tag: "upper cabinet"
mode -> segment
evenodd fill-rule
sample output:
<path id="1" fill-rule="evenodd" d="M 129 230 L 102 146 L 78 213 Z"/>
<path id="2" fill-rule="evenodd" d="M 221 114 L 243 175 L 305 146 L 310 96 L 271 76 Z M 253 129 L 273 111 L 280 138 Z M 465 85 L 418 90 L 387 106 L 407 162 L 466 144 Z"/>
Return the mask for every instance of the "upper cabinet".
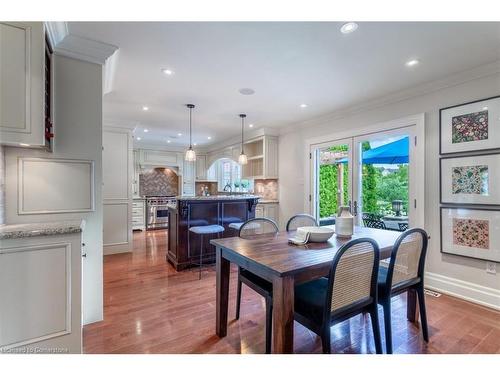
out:
<path id="1" fill-rule="evenodd" d="M 249 162 L 242 167 L 242 178 L 265 179 L 278 178 L 278 138 L 273 136 L 263 136 L 244 143 L 244 150 Z"/>
<path id="2" fill-rule="evenodd" d="M 141 149 L 140 152 L 140 164 L 146 166 L 156 166 L 160 167 L 175 166 L 179 165 L 178 153 L 174 152 L 153 150 Z"/>
<path id="3" fill-rule="evenodd" d="M 52 85 L 51 66 L 51 55 L 46 44 L 44 26 L 42 22 L 8 22 L 1 22 L 0 27 L 0 143 L 5 145 L 20 146 L 51 147 L 52 140 L 51 103 L 51 89 Z"/>

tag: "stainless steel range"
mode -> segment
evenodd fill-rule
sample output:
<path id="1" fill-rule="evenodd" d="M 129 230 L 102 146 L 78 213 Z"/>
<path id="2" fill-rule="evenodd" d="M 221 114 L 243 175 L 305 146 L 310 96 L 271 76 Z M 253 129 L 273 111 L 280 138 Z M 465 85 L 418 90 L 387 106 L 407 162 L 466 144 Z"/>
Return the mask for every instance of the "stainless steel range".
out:
<path id="1" fill-rule="evenodd" d="M 168 204 L 177 202 L 174 196 L 147 196 L 146 199 L 146 214 L 147 218 L 146 223 L 146 230 L 155 229 L 164 229 L 168 228 Z"/>

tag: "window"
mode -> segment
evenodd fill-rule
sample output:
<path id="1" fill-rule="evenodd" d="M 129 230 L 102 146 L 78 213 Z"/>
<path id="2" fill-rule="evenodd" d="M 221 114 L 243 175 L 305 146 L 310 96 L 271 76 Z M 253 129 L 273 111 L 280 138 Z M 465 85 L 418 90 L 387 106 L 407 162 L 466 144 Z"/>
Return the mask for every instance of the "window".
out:
<path id="1" fill-rule="evenodd" d="M 218 183 L 218 191 L 222 192 L 229 183 L 232 192 L 245 192 L 252 191 L 253 187 L 253 181 L 245 180 L 241 180 L 241 166 L 236 162 L 230 159 L 220 159 L 211 166 L 208 171 L 208 175 L 215 176 Z"/>

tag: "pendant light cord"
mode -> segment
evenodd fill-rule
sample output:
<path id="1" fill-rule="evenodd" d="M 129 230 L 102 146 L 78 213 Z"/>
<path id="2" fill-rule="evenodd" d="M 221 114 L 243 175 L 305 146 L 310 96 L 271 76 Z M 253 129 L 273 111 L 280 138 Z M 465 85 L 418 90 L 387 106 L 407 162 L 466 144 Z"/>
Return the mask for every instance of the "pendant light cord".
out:
<path id="1" fill-rule="evenodd" d="M 190 116 L 189 114 L 190 128 L 190 150 L 192 147 L 192 107 L 189 108 Z"/>
<path id="2" fill-rule="evenodd" d="M 240 116 L 242 123 L 241 130 L 242 128 L 241 135 L 241 152 L 243 155 L 244 151 L 243 149 L 244 139 L 244 120 L 246 116 L 246 114 L 242 114 L 238 115 Z"/>

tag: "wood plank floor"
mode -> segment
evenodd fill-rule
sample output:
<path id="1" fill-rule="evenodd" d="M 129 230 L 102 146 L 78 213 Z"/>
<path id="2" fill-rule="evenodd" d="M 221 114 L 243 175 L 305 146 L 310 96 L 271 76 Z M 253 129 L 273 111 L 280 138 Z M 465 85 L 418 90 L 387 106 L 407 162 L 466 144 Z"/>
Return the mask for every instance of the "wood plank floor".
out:
<path id="1" fill-rule="evenodd" d="M 215 272 L 213 267 L 204 270 L 202 280 L 198 280 L 197 270 L 177 272 L 165 261 L 166 243 L 167 239 L 165 231 L 134 233 L 134 250 L 132 254 L 109 255 L 104 258 L 104 321 L 84 326 L 84 353 L 264 353 L 264 300 L 243 285 L 241 318 L 235 321 L 236 269 L 232 270 L 230 289 L 229 324 L 227 337 L 220 339 L 215 334 Z M 406 320 L 405 309 L 405 296 L 393 298 L 393 337 L 395 353 L 500 353 L 500 312 L 485 308 L 444 295 L 438 298 L 426 296 L 431 343 L 427 344 L 422 340 L 419 328 Z M 332 328 L 332 353 L 375 353 L 371 331 L 369 317 L 359 316 Z M 321 353 L 321 341 L 316 335 L 295 322 L 294 349 L 296 353 Z M 383 315 L 380 311 L 381 323 Z"/>

